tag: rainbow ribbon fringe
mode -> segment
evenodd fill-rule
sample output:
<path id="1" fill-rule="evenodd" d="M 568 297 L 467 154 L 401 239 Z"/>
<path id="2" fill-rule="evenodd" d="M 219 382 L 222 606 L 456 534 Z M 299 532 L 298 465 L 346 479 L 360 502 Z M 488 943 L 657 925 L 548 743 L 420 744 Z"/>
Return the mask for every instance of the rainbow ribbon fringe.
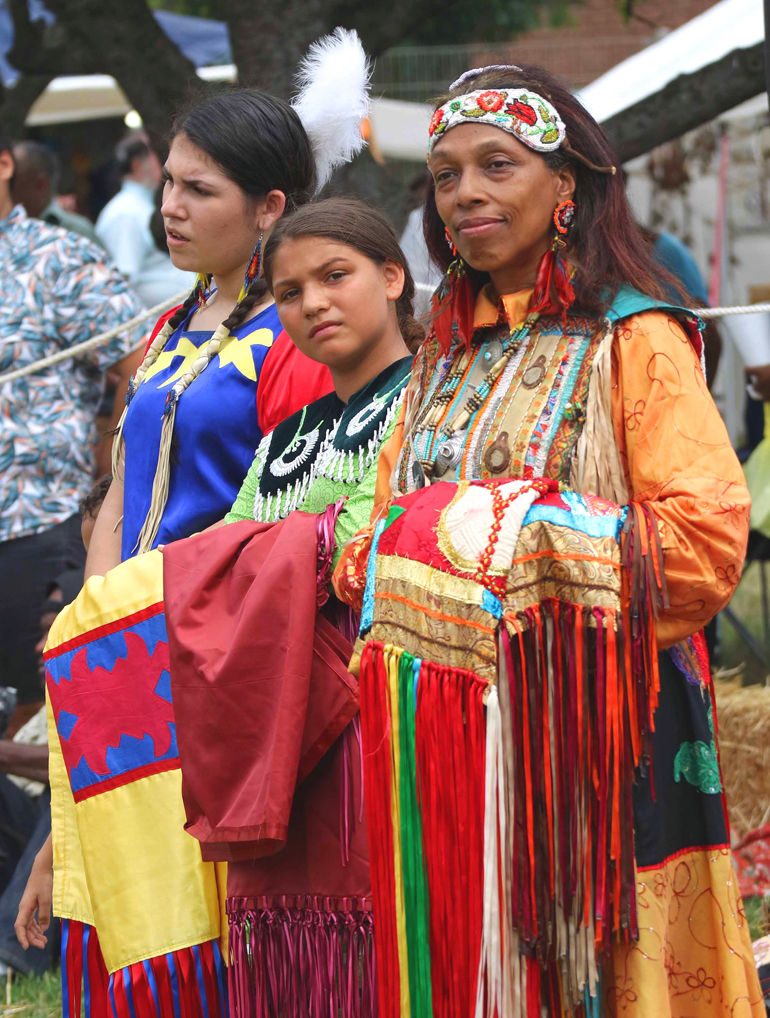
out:
<path id="1" fill-rule="evenodd" d="M 398 501 L 371 557 L 371 627 L 361 651 L 360 678 L 366 798 L 377 937 L 380 1018 L 528 1018 L 540 1016 L 600 1016 L 600 963 L 612 946 L 637 937 L 631 786 L 657 702 L 658 675 L 652 619 L 659 601 L 660 562 L 651 519 L 636 508 L 598 523 L 604 507 L 573 496 L 566 513 L 563 496 L 553 493 L 535 503 L 524 519 L 505 586 L 499 575 L 482 577 L 453 547 L 447 528 L 458 485 L 436 485 Z M 569 559 L 593 570 L 591 584 L 570 582 Z M 622 590 L 621 578 L 634 562 L 638 591 Z M 425 519 L 437 521 L 431 536 L 425 534 Z"/>

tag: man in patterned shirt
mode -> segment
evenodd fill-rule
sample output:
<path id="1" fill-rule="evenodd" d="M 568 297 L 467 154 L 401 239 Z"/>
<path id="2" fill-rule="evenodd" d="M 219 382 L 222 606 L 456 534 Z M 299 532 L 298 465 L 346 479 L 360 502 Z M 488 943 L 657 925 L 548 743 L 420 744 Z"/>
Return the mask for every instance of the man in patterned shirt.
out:
<path id="1" fill-rule="evenodd" d="M 42 697 L 35 652 L 39 607 L 49 580 L 68 568 L 82 566 L 83 553 L 76 507 L 93 483 L 94 417 L 106 369 L 117 374 L 116 416 L 138 356 L 139 333 L 132 329 L 87 354 L 0 386 L 0 685 L 17 687 L 20 703 L 30 710 Z M 11 196 L 14 162 L 9 140 L 0 129 L 0 277 L 3 281 L 0 309 L 0 376 L 112 328 L 136 315 L 141 307 L 120 272 L 105 263 L 105 252 L 83 237 L 28 217 L 21 205 L 14 206 Z"/>

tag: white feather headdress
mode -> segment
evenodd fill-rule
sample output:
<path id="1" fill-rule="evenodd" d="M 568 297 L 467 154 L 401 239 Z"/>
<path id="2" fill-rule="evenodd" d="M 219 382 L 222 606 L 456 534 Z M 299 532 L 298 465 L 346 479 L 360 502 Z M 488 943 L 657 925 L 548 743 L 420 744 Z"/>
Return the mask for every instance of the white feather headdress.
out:
<path id="1" fill-rule="evenodd" d="M 298 92 L 291 104 L 302 122 L 311 142 L 316 162 L 319 191 L 327 182 L 335 168 L 351 160 L 365 145 L 361 132 L 361 122 L 367 116 L 369 82 L 371 69 L 357 32 L 339 27 L 330 34 L 312 43 L 297 72 L 296 81 Z"/>

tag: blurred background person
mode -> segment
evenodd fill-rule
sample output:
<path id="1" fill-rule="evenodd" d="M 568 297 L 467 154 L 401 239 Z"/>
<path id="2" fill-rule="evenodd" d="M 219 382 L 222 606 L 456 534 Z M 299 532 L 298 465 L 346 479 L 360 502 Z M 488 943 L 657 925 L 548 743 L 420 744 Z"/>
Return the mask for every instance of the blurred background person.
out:
<path id="1" fill-rule="evenodd" d="M 16 168 L 12 189 L 14 202 L 23 205 L 28 216 L 40 219 L 52 225 L 78 233 L 101 245 L 92 222 L 84 216 L 65 210 L 57 200 L 60 171 L 60 162 L 57 154 L 47 146 L 38 141 L 15 141 L 12 152 Z"/>
<path id="2" fill-rule="evenodd" d="M 654 261 L 672 275 L 682 288 L 683 293 L 679 293 L 664 280 L 660 281 L 666 298 L 674 304 L 681 303 L 683 294 L 691 299 L 692 303 L 687 305 L 700 308 L 709 306 L 708 288 L 693 256 L 685 244 L 674 235 L 664 231 L 656 231 L 640 226 L 642 234 L 652 246 L 651 253 Z M 705 368 L 708 388 L 712 390 L 720 359 L 722 344 L 721 335 L 713 319 L 706 319 L 703 332 Z"/>
<path id="3" fill-rule="evenodd" d="M 119 142 L 114 153 L 122 183 L 119 191 L 103 208 L 96 222 L 96 232 L 118 268 L 128 280 L 145 307 L 152 307 L 164 300 L 191 288 L 194 282 L 193 276 L 176 268 L 172 263 L 166 247 L 161 250 L 156 246 L 151 229 L 151 221 L 156 212 L 156 192 L 161 183 L 162 173 L 161 163 L 144 132 L 132 132 Z"/>
<path id="4" fill-rule="evenodd" d="M 121 412 L 128 381 L 139 359 L 139 333 L 131 328 L 86 354 L 0 386 L 0 578 L 0 684 L 17 689 L 19 705 L 10 730 L 28 720 L 41 704 L 35 647 L 38 637 L 39 607 L 49 580 L 67 568 L 82 568 L 84 556 L 79 531 L 78 503 L 94 482 L 94 418 L 105 372 L 114 367 L 117 383 L 111 418 L 113 427 Z M 5 281 L 0 329 L 0 375 L 25 366 L 129 321 L 141 309 L 123 277 L 104 262 L 104 251 L 82 237 L 28 216 L 21 205 L 14 205 L 11 190 L 15 167 L 10 141 L 0 133 L 0 270 Z"/>

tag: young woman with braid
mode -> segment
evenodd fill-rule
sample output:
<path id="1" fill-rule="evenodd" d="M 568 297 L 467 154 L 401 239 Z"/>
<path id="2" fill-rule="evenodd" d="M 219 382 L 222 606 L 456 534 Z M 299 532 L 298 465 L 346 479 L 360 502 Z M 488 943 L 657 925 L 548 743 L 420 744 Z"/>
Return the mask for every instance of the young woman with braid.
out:
<path id="1" fill-rule="evenodd" d="M 281 215 L 308 201 L 315 189 L 316 173 L 312 146 L 296 112 L 286 103 L 256 90 L 244 90 L 213 96 L 181 115 L 174 126 L 165 175 L 162 211 L 171 258 L 178 267 L 198 272 L 198 284 L 183 305 L 160 321 L 130 388 L 116 453 L 115 478 L 97 522 L 86 575 L 103 574 L 124 558 L 199 531 L 222 517 L 233 501 L 261 438 L 289 414 L 332 388 L 327 369 L 301 354 L 284 333 L 260 270 L 262 244 Z"/>
<path id="2" fill-rule="evenodd" d="M 44 943 L 51 907 L 65 920 L 62 954 L 64 1009 L 68 1017 L 80 1013 L 80 980 L 83 975 L 87 1018 L 163 1018 L 171 1014 L 218 1018 L 228 1009 L 219 946 L 218 873 L 184 832 L 172 701 L 168 681 L 166 636 L 151 573 L 157 547 L 206 528 L 229 510 L 262 438 L 283 419 L 332 388 L 328 369 L 300 352 L 283 331 L 261 275 L 261 248 L 281 215 L 307 202 L 335 167 L 361 148 L 360 122 L 366 108 L 367 61 L 355 33 L 339 31 L 313 45 L 302 66 L 295 107 L 252 89 L 211 96 L 179 118 L 173 129 L 162 210 L 171 256 L 177 266 L 198 272 L 196 288 L 184 304 L 158 323 L 129 392 L 117 442 L 113 481 L 94 530 L 84 589 L 75 603 L 68 643 L 89 648 L 77 661 L 93 663 L 97 673 L 63 684 L 79 700 L 62 744 L 80 757 L 51 767 L 56 793 L 53 839 L 39 853 L 19 910 L 16 931 L 24 946 Z M 133 603 L 149 599 L 151 611 L 138 612 L 126 648 L 145 648 L 142 661 L 129 661 L 118 647 L 121 595 Z M 47 678 L 52 688 L 51 732 L 70 714 L 54 705 L 59 688 L 48 649 Z M 337 71 L 340 99 L 331 112 L 322 95 Z M 146 696 L 141 691 L 143 666 L 155 671 Z M 111 578 L 136 566 L 127 587 Z M 94 649 L 104 637 L 106 657 Z"/>

